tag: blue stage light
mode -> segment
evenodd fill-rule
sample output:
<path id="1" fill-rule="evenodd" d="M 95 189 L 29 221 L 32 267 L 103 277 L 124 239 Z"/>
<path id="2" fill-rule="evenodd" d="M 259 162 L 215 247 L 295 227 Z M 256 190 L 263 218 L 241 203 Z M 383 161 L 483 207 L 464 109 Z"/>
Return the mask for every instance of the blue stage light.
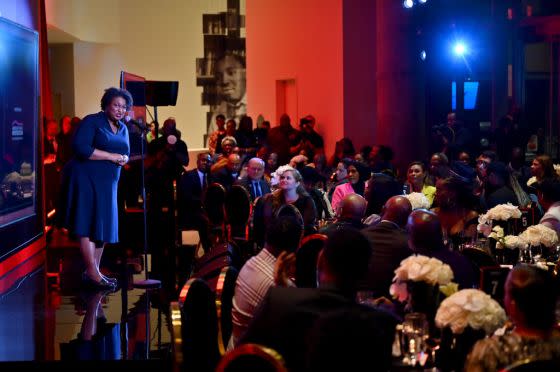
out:
<path id="1" fill-rule="evenodd" d="M 457 42 L 454 47 L 453 49 L 454 53 L 458 56 L 462 56 L 466 54 L 467 53 L 467 49 L 466 45 L 462 42 Z"/>
<path id="2" fill-rule="evenodd" d="M 403 3 L 403 7 L 407 9 L 408 9 L 412 8 L 414 4 L 413 0 L 404 0 Z"/>
<path id="3" fill-rule="evenodd" d="M 426 0 L 418 0 L 418 3 L 420 4 L 424 4 L 428 1 Z"/>
<path id="4" fill-rule="evenodd" d="M 427 54 L 425 50 L 422 50 L 420 53 L 420 59 L 423 61 L 425 61 L 427 56 Z"/>

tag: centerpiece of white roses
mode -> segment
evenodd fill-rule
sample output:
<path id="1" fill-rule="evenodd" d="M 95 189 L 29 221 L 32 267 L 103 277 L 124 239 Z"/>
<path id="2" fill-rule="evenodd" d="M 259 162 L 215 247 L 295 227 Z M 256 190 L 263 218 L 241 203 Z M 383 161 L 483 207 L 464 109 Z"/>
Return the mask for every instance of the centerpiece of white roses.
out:
<path id="1" fill-rule="evenodd" d="M 496 242 L 495 248 L 496 248 L 494 252 L 498 263 L 505 264 L 513 264 L 517 261 L 519 254 L 519 250 L 526 249 L 528 245 L 526 241 L 522 237 L 513 235 L 505 235 L 504 230 L 501 226 L 494 226 L 488 237 Z"/>
<path id="2" fill-rule="evenodd" d="M 494 333 L 499 328 L 503 326 L 506 320 L 505 310 L 493 299 L 489 295 L 478 289 L 464 289 L 455 293 L 443 300 L 437 311 L 435 320 L 437 327 L 442 328 L 442 337 L 438 354 L 438 365 L 445 370 L 461 370 L 467 355 L 476 341 Z"/>
<path id="3" fill-rule="evenodd" d="M 423 193 L 419 192 L 413 192 L 404 196 L 408 199 L 412 206 L 412 210 L 419 209 L 429 209 L 431 205 L 430 201 L 429 200 Z"/>
<path id="4" fill-rule="evenodd" d="M 519 262 L 532 263 L 538 262 L 543 254 L 543 246 L 549 249 L 558 244 L 558 236 L 555 230 L 541 224 L 530 226 L 523 232 L 519 235 L 519 239 L 526 243 L 526 247 L 520 249 Z"/>
<path id="5" fill-rule="evenodd" d="M 395 271 L 395 275 L 390 290 L 391 295 L 400 302 L 405 303 L 405 311 L 410 312 L 418 312 L 426 314 L 427 319 L 432 329 L 434 324 L 435 314 L 441 298 L 449 295 L 457 291 L 458 285 L 452 281 L 453 277 L 453 273 L 450 266 L 435 258 L 431 258 L 423 255 L 413 255 L 401 261 L 400 266 Z"/>

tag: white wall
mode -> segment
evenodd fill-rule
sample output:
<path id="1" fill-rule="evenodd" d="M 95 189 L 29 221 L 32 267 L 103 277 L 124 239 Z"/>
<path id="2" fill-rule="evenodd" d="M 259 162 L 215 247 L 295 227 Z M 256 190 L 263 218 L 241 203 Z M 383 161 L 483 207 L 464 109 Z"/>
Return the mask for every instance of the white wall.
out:
<path id="1" fill-rule="evenodd" d="M 47 0 L 47 23 L 83 40 L 74 44 L 75 114 L 81 117 L 99 110 L 99 102 L 104 89 L 110 86 L 118 86 L 121 69 L 142 76 L 150 80 L 179 80 L 179 93 L 176 107 L 158 107 L 158 118 L 161 124 L 168 116 L 176 117 L 178 128 L 190 149 L 202 147 L 206 124 L 206 113 L 209 107 L 201 105 L 202 87 L 196 87 L 195 68 L 195 59 L 203 57 L 202 14 L 226 11 L 227 0 Z"/>

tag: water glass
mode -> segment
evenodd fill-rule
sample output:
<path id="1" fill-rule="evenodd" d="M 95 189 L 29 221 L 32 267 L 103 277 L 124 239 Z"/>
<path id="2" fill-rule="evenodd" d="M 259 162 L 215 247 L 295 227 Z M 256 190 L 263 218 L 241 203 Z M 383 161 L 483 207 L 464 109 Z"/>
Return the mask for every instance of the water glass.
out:
<path id="1" fill-rule="evenodd" d="M 530 247 L 528 248 L 520 248 L 519 251 L 519 263 L 524 263 L 529 264 L 533 263 L 531 248 Z"/>
<path id="2" fill-rule="evenodd" d="M 423 364 L 421 360 L 425 361 L 426 341 L 429 337 L 429 326 L 425 314 L 419 313 L 410 313 L 405 316 L 402 332 L 402 340 L 401 344 L 403 359 L 403 363 L 414 366 L 418 363 Z"/>

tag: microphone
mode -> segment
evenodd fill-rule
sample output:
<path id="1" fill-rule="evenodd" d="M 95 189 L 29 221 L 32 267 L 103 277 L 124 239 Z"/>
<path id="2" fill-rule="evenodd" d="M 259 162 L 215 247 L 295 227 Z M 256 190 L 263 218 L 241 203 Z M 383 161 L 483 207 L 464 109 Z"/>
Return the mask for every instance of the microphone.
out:
<path id="1" fill-rule="evenodd" d="M 144 131 L 148 132 L 149 130 L 149 129 L 146 125 L 141 122 L 137 121 L 128 116 L 125 117 L 125 121 L 127 124 L 131 124 L 134 125 L 142 131 Z"/>

